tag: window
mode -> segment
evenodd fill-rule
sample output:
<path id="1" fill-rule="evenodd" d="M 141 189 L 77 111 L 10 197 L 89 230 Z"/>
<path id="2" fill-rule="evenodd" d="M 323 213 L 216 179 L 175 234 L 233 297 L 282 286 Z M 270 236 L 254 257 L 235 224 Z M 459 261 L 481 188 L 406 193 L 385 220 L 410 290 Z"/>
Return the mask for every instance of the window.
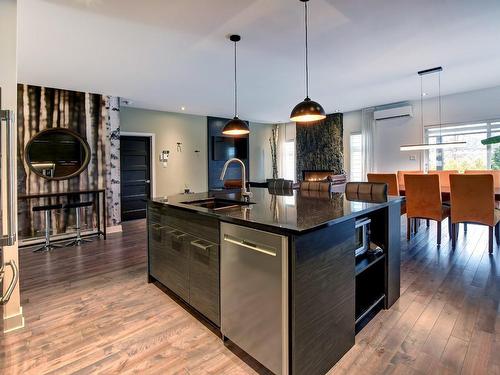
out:
<path id="1" fill-rule="evenodd" d="M 293 140 L 284 142 L 283 153 L 283 178 L 289 180 L 295 181 L 295 141 Z"/>
<path id="2" fill-rule="evenodd" d="M 434 149 L 426 151 L 429 170 L 458 170 L 461 172 L 465 170 L 492 169 L 500 169 L 500 144 L 484 146 L 480 141 L 491 136 L 500 135 L 500 122 L 478 122 L 476 123 L 448 125 L 444 126 L 440 129 L 439 126 L 425 127 L 425 137 L 427 142 L 433 144 L 440 142 L 445 142 L 466 141 L 467 145 L 464 147 L 444 149 Z"/>
<path id="3" fill-rule="evenodd" d="M 362 174 L 362 137 L 361 133 L 352 133 L 350 136 L 350 181 L 363 181 Z"/>

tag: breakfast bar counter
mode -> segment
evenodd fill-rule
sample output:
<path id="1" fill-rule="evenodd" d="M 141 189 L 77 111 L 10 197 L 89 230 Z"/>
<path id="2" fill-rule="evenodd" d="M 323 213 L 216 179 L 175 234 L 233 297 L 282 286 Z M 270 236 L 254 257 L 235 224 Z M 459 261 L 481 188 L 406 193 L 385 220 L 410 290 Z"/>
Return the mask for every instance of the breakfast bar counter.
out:
<path id="1" fill-rule="evenodd" d="M 252 188 L 249 201 L 242 200 L 240 193 L 214 192 L 151 199 L 148 204 L 148 280 L 162 284 L 220 330 L 222 338 L 233 342 L 272 372 L 286 374 L 324 374 L 354 345 L 355 335 L 380 309 L 390 307 L 400 296 L 400 206 L 404 198 L 391 196 L 377 202 L 348 199 L 345 193 L 324 193 L 293 190 L 274 195 L 266 188 Z M 359 249 L 370 250 L 358 254 Z"/>

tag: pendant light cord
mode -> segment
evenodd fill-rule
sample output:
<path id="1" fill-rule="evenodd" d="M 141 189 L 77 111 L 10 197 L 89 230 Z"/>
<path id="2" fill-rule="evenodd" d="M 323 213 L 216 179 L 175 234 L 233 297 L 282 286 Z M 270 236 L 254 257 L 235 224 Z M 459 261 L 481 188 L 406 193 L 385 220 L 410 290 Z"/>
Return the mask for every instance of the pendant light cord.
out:
<path id="1" fill-rule="evenodd" d="M 424 131 L 424 121 L 423 104 L 423 78 L 424 77 L 420 76 L 421 92 L 420 98 L 421 112 L 421 121 L 422 133 L 422 137 L 423 137 Z M 422 143 L 423 141 L 423 139 L 422 138 Z"/>
<path id="2" fill-rule="evenodd" d="M 439 122 L 440 134 L 440 138 L 441 142 L 443 142 L 442 137 L 442 114 L 441 95 L 441 72 L 439 72 L 438 75 L 438 103 L 439 109 L 438 107 L 439 115 Z"/>
<path id="3" fill-rule="evenodd" d="M 237 42 L 234 42 L 234 109 L 235 117 L 238 117 L 238 113 L 237 102 L 238 99 L 237 94 L 237 48 L 236 46 Z"/>
<path id="4" fill-rule="evenodd" d="M 305 6 L 304 19 L 305 17 L 305 63 L 306 83 L 305 82 L 306 89 L 306 98 L 310 97 L 309 96 L 309 79 L 308 48 L 308 9 L 307 2 L 308 1 L 304 2 Z"/>

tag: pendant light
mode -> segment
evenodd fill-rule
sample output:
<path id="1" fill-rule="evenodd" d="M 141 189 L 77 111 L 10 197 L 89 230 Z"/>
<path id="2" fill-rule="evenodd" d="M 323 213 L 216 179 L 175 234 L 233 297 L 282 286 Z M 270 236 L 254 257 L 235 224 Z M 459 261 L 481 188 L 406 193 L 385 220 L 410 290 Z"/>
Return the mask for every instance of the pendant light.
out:
<path id="1" fill-rule="evenodd" d="M 238 35 L 231 35 L 229 39 L 234 43 L 234 118 L 228 121 L 225 125 L 222 131 L 223 134 L 233 136 L 249 134 L 249 129 L 247 123 L 244 121 L 239 119 L 237 113 L 238 108 L 237 107 L 237 49 L 236 45 L 242 38 Z"/>
<path id="2" fill-rule="evenodd" d="M 417 72 L 420 77 L 420 86 L 421 90 L 420 95 L 421 123 L 422 129 L 424 128 L 423 111 L 423 76 L 430 74 L 438 73 L 438 97 L 439 119 L 439 139 L 442 139 L 442 116 L 441 93 L 441 77 L 442 67 L 437 67 L 428 69 Z M 466 141 L 457 141 L 455 142 L 437 142 L 433 144 L 429 143 L 425 143 L 408 145 L 404 145 L 400 146 L 400 151 L 427 150 L 434 149 L 457 148 L 462 147 L 466 145 Z"/>
<path id="3" fill-rule="evenodd" d="M 305 4 L 305 68 L 306 94 L 306 98 L 300 103 L 295 106 L 292 111 L 290 116 L 290 120 L 294 122 L 309 122 L 318 121 L 326 118 L 325 112 L 322 106 L 318 103 L 314 101 L 309 98 L 309 77 L 308 54 L 308 11 L 307 2 L 310 0 L 299 0 Z"/>

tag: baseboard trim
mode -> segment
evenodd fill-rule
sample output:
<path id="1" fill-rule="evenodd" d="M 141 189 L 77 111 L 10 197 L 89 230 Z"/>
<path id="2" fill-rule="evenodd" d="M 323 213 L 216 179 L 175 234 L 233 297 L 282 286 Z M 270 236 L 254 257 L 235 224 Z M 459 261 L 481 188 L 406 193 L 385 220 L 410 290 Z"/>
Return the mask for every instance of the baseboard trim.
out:
<path id="1" fill-rule="evenodd" d="M 15 314 L 16 315 L 5 316 L 3 321 L 4 333 L 12 332 L 13 331 L 23 328 L 25 325 L 25 321 L 24 319 L 22 307 L 20 307 L 19 313 Z"/>

